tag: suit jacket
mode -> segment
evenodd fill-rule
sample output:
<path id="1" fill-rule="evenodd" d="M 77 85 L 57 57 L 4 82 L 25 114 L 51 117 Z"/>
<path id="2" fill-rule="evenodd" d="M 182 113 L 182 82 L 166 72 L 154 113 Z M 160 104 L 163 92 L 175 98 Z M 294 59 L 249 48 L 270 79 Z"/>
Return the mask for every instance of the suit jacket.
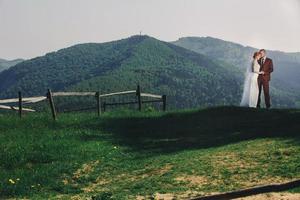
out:
<path id="1" fill-rule="evenodd" d="M 271 79 L 271 75 L 270 75 L 273 71 L 273 63 L 272 59 L 268 58 L 266 58 L 264 64 L 262 64 L 262 57 L 259 61 L 260 67 L 260 71 L 264 71 L 266 73 L 264 74 L 259 75 L 259 79 L 262 79 L 264 81 L 270 81 Z"/>

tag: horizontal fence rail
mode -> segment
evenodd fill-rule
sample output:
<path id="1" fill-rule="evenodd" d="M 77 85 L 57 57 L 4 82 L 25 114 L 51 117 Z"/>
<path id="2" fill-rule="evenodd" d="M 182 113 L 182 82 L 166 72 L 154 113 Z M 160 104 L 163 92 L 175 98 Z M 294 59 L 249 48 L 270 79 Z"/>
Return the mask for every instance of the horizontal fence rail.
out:
<path id="1" fill-rule="evenodd" d="M 22 102 L 25 103 L 36 103 L 40 101 L 42 101 L 48 98 L 45 96 L 37 96 L 39 97 L 34 97 L 22 98 Z M 14 98 L 10 99 L 6 99 L 0 100 L 0 104 L 7 103 L 14 103 L 19 102 L 19 98 Z"/>
<path id="2" fill-rule="evenodd" d="M 52 95 L 53 97 L 58 96 L 94 96 L 98 93 L 96 92 L 52 92 Z M 106 97 L 111 96 L 118 95 L 133 94 L 137 92 L 135 90 L 131 90 L 129 91 L 117 92 L 105 94 L 100 94 L 100 97 Z"/>
<path id="3" fill-rule="evenodd" d="M 133 94 L 137 92 L 135 90 L 131 90 L 129 91 L 118 92 L 105 94 L 100 94 L 100 97 L 105 97 L 117 95 L 120 95 Z"/>
<path id="4" fill-rule="evenodd" d="M 143 97 L 147 97 L 158 98 L 162 98 L 162 95 L 158 95 L 147 93 L 141 93 L 142 98 Z"/>
<path id="5" fill-rule="evenodd" d="M 117 105 L 123 105 L 132 104 L 136 104 L 139 102 L 137 101 L 130 101 L 128 102 L 123 102 L 109 103 L 105 103 L 105 105 L 112 105 L 110 106 Z M 141 101 L 141 103 L 150 103 L 161 102 L 161 100 L 145 100 Z"/>
<path id="6" fill-rule="evenodd" d="M 97 93 L 95 92 L 54 92 L 53 91 L 52 96 L 93 96 Z"/>
<path id="7" fill-rule="evenodd" d="M 18 107 L 16 106 L 4 105 L 0 105 L 0 109 L 10 110 L 14 110 L 19 112 L 19 116 L 22 117 L 22 112 L 25 111 L 31 112 L 35 112 L 35 110 L 30 108 L 23 108 L 23 104 L 35 103 L 43 101 L 47 99 L 50 106 L 53 119 L 56 120 L 57 116 L 57 112 L 55 106 L 54 97 L 73 96 L 95 96 L 97 104 L 95 107 L 89 107 L 88 110 L 97 109 L 98 117 L 101 113 L 101 107 L 103 107 L 103 111 L 105 111 L 107 106 L 114 106 L 123 105 L 138 104 L 138 110 L 141 111 L 142 109 L 142 104 L 149 103 L 163 103 L 163 111 L 167 110 L 166 109 L 166 95 L 160 95 L 148 93 L 142 93 L 139 84 L 136 90 L 131 90 L 102 94 L 98 91 L 99 92 L 51 92 L 50 88 L 45 96 L 27 97 L 23 98 L 21 92 L 18 93 L 19 98 L 4 99 L 0 100 L 0 104 L 5 104 L 18 103 Z M 135 101 L 121 102 L 109 102 L 103 101 L 103 104 L 101 101 L 107 97 L 115 96 L 120 95 L 127 95 L 129 94 L 133 94 L 137 97 Z M 78 111 L 87 110 L 87 108 L 82 108 L 71 111 Z M 142 97 L 154 98 L 151 100 L 143 100 Z M 72 112 L 70 111 L 64 111 L 62 112 Z"/>
<path id="8" fill-rule="evenodd" d="M 0 105 L 0 109 L 13 110 L 14 110 L 18 111 L 19 109 L 19 107 L 10 106 Z M 35 110 L 27 108 L 22 108 L 22 111 L 35 112 Z"/>

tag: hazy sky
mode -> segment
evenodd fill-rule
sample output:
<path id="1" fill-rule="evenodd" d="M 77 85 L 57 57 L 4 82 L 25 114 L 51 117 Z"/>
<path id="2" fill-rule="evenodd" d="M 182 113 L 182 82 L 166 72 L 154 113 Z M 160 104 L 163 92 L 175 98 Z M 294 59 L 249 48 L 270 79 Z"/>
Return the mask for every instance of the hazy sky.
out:
<path id="1" fill-rule="evenodd" d="M 300 51 L 300 0 L 0 0 L 0 58 L 12 59 L 17 58 L 32 58 L 53 51 L 79 43 L 92 42 L 102 42 L 125 38 L 140 32 L 167 41 L 173 41 L 185 36 L 211 36 L 255 47 L 288 51 Z"/>

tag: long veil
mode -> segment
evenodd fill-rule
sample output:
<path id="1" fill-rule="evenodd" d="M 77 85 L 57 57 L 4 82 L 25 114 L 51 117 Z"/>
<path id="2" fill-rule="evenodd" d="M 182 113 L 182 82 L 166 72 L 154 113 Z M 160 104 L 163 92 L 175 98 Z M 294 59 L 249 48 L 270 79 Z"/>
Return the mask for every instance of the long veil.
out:
<path id="1" fill-rule="evenodd" d="M 248 108 L 250 101 L 250 94 L 251 80 L 252 66 L 252 62 L 251 65 L 248 66 L 246 70 L 245 76 L 244 85 L 243 93 L 241 101 L 240 106 L 247 106 Z"/>

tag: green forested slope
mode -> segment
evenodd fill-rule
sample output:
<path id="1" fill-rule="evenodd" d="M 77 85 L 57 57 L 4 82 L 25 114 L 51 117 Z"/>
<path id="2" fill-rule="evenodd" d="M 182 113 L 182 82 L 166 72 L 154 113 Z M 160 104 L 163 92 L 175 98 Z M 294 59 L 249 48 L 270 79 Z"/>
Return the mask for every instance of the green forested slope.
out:
<path id="1" fill-rule="evenodd" d="M 96 90 L 100 89 L 103 92 L 117 91 L 125 89 L 134 89 L 138 83 L 149 92 L 162 93 L 168 95 L 169 107 L 183 108 L 208 105 L 238 104 L 241 92 L 241 82 L 236 77 L 237 72 L 218 63 L 204 56 L 174 45 L 146 36 L 134 36 L 127 39 L 101 44 L 81 44 L 26 61 L 0 74 L 0 97 L 15 97 L 18 90 L 23 90 L 23 94 L 27 96 L 45 94 L 47 88 L 51 88 L 53 91 L 62 90 Z"/>
<path id="2" fill-rule="evenodd" d="M 133 36 L 126 39 L 99 44 L 95 43 L 80 44 L 54 52 L 20 63 L 13 67 L 0 73 L 0 98 L 16 97 L 17 91 L 21 90 L 24 96 L 43 95 L 49 87 L 54 91 L 75 90 L 110 92 L 130 89 L 134 89 L 139 83 L 144 91 L 168 95 L 168 108 L 187 108 L 203 106 L 230 105 L 238 105 L 241 97 L 244 77 L 243 73 L 253 49 L 236 44 L 210 38 L 199 39 L 195 38 L 180 39 L 175 45 L 147 36 Z M 282 54 L 282 56 L 273 56 L 276 67 L 271 84 L 272 103 L 274 107 L 295 107 L 299 106 L 300 95 L 297 89 L 298 85 L 296 78 L 298 71 L 298 54 Z M 282 74 L 278 61 L 287 63 L 289 61 L 295 63 L 288 66 Z M 78 101 L 71 104 L 78 105 Z M 269 52 L 281 54 L 280 52 Z"/>
<path id="3" fill-rule="evenodd" d="M 25 61 L 22 59 L 9 60 L 1 59 L 0 57 L 0 72 L 9 68 L 19 63 Z"/>

